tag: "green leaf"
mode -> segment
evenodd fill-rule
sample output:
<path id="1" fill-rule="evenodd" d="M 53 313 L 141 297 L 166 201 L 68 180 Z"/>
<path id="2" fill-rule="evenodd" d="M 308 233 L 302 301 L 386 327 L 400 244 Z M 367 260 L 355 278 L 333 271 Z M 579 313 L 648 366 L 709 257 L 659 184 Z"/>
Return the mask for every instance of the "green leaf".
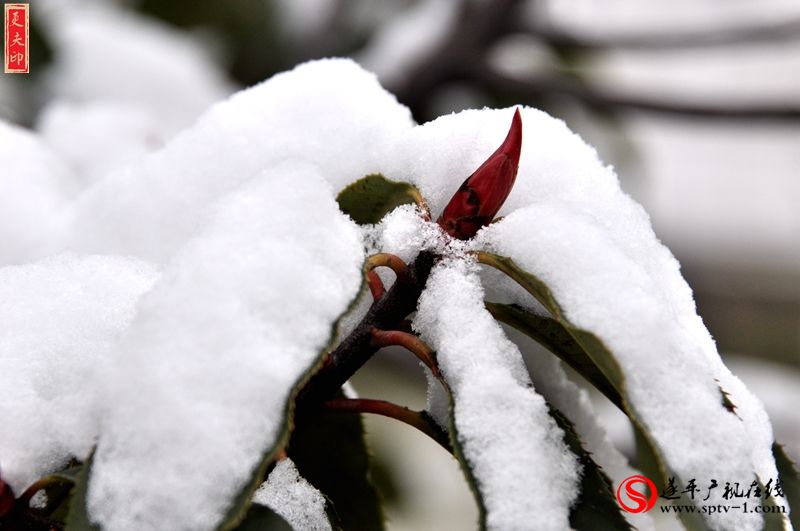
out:
<path id="1" fill-rule="evenodd" d="M 88 513 L 87 497 L 94 453 L 94 450 L 82 467 L 75 480 L 75 485 L 73 489 L 69 509 L 65 523 L 65 531 L 99 531 L 101 527 L 92 524 L 89 518 Z"/>
<path id="2" fill-rule="evenodd" d="M 586 353 L 583 348 L 564 327 L 561 323 L 551 318 L 534 314 L 517 305 L 510 305 L 487 302 L 485 306 L 495 319 L 515 328 L 548 349 L 555 354 L 593 385 L 622 410 L 622 401 L 619 393 L 594 362 Z"/>
<path id="3" fill-rule="evenodd" d="M 626 531 L 632 529 L 622 514 L 613 492 L 611 481 L 584 448 L 573 424 L 558 410 L 550 406 L 550 414 L 565 434 L 565 441 L 570 449 L 578 458 L 583 469 L 579 496 L 570 514 L 570 525 L 577 531 L 614 530 Z"/>
<path id="4" fill-rule="evenodd" d="M 792 459 L 788 457 L 783 446 L 777 443 L 773 443 L 772 449 L 785 495 L 785 500 L 791 511 L 789 515 L 790 520 L 794 529 L 800 530 L 800 474 L 795 464 Z"/>
<path id="5" fill-rule="evenodd" d="M 270 508 L 260 504 L 252 504 L 245 518 L 236 529 L 236 531 L 292 531 L 292 527 L 279 515 Z"/>
<path id="6" fill-rule="evenodd" d="M 383 530 L 384 518 L 378 494 L 369 478 L 368 452 L 364 438 L 361 416 L 309 409 L 296 419 L 296 424 L 287 453 L 295 464 L 300 475 L 321 492 L 330 502 L 328 506 L 329 517 L 335 525 L 338 519 L 343 530 Z"/>
<path id="7" fill-rule="evenodd" d="M 382 174 L 371 174 L 349 185 L 341 191 L 337 197 L 337 201 L 342 212 L 349 215 L 357 224 L 376 224 L 388 213 L 397 207 L 404 204 L 415 204 L 424 205 L 424 201 L 418 189 L 409 183 L 399 182 L 386 179 Z"/>

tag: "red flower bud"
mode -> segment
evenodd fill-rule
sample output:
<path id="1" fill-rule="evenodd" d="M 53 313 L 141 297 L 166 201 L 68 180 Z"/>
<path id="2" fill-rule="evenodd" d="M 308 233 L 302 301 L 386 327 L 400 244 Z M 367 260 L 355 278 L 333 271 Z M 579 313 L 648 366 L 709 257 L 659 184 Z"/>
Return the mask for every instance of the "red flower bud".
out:
<path id="1" fill-rule="evenodd" d="M 0 480 L 0 519 L 11 511 L 15 504 L 15 496 L 10 486 L 1 479 Z"/>
<path id="2" fill-rule="evenodd" d="M 518 108 L 514 115 L 507 137 L 496 151 L 470 176 L 464 182 L 445 208 L 437 223 L 452 237 L 465 240 L 474 236 L 478 230 L 492 221 L 512 190 L 518 170 L 522 137 L 522 123 Z"/>

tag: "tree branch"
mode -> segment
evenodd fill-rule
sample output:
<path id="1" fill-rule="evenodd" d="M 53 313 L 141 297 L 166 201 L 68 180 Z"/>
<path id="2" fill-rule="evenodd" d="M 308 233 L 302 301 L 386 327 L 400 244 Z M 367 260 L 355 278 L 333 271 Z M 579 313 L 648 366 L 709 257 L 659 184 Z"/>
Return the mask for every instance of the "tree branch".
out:
<path id="1" fill-rule="evenodd" d="M 663 50 L 726 46 L 740 44 L 751 44 L 767 42 L 783 42 L 800 40 L 800 17 L 768 24 L 733 27 L 712 30 L 706 29 L 681 32 L 671 32 L 601 36 L 578 35 L 569 31 L 551 26 L 526 24 L 522 22 L 513 29 L 526 33 L 545 41 L 552 46 L 568 48 L 589 52 L 613 49 L 640 50 Z"/>
<path id="2" fill-rule="evenodd" d="M 344 383 L 362 366 L 372 357 L 379 347 L 373 344 L 373 329 L 393 330 L 399 327 L 410 313 L 416 309 L 417 302 L 433 265 L 434 255 L 428 252 L 422 252 L 408 269 L 408 274 L 399 277 L 386 294 L 374 302 L 365 316 L 355 328 L 327 357 L 325 364 L 305 385 L 297 401 L 298 409 L 317 407 L 334 396 Z"/>
<path id="3" fill-rule="evenodd" d="M 498 71 L 485 64 L 473 70 L 471 77 L 473 81 L 489 89 L 509 94 L 523 102 L 537 103 L 538 98 L 545 97 L 564 98 L 579 102 L 598 110 L 610 112 L 637 112 L 689 118 L 739 120 L 753 120 L 791 122 L 800 122 L 800 106 L 787 104 L 757 103 L 724 104 L 696 101 L 677 101 L 637 95 L 624 95 L 586 85 L 577 80 L 561 76 L 530 76 L 524 79 L 513 77 Z"/>

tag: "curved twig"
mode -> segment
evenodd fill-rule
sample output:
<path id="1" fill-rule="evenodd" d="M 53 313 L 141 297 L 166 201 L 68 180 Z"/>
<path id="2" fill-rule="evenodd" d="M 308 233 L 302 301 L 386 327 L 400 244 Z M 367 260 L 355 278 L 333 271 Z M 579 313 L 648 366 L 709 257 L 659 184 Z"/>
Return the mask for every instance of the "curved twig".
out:
<path id="1" fill-rule="evenodd" d="M 379 415 L 397 420 L 415 428 L 428 436 L 449 452 L 453 452 L 447 434 L 433 422 L 425 411 L 417 411 L 383 400 L 365 399 L 335 398 L 325 402 L 324 407 L 330 411 L 346 413 L 367 413 Z"/>
<path id="2" fill-rule="evenodd" d="M 388 267 L 392 269 L 397 276 L 398 281 L 407 282 L 411 277 L 411 273 L 409 268 L 405 262 L 399 257 L 390 253 L 380 253 L 368 257 L 364 265 L 365 274 L 369 274 L 374 269 L 378 267 Z"/>
<path id="3" fill-rule="evenodd" d="M 441 379 L 441 375 L 435 357 L 435 353 L 427 344 L 414 334 L 397 330 L 382 330 L 372 327 L 372 345 L 378 347 L 397 346 L 401 346 L 412 352 L 421 361 L 429 368 L 431 372 L 437 379 Z"/>

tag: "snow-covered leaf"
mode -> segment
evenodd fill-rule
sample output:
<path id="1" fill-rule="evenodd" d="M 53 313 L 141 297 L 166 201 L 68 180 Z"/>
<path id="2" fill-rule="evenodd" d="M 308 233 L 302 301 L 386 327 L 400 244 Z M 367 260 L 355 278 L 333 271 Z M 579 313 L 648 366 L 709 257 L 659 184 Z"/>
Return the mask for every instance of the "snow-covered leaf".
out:
<path id="1" fill-rule="evenodd" d="M 569 510 L 576 496 L 580 469 L 578 462 L 563 440 L 564 433 L 550 416 L 546 403 L 533 389 L 519 351 L 484 307 L 484 295 L 475 266 L 457 259 L 435 265 L 420 300 L 413 326 L 436 352 L 439 367 L 453 395 L 453 422 L 460 447 L 479 496 L 479 507 L 483 506 L 481 526 L 499 530 L 518 528 L 520 522 L 536 522 L 541 530 L 561 530 L 569 528 Z"/>
<path id="2" fill-rule="evenodd" d="M 555 354 L 593 385 L 616 405 L 621 408 L 622 404 L 619 393 L 571 334 L 555 319 L 530 312 L 520 306 L 487 302 L 486 307 L 495 319 L 513 327 L 536 341 Z"/>
<path id="3" fill-rule="evenodd" d="M 197 236 L 188 242 L 166 266 L 161 279 L 139 303 L 137 316 L 120 345 L 121 360 L 108 375 L 108 406 L 96 454 L 90 489 L 90 515 L 107 530 L 212 530 L 233 510 L 239 515 L 223 524 L 229 526 L 245 516 L 246 507 L 232 507 L 245 488 L 255 490 L 254 471 L 286 439 L 294 394 L 329 346 L 336 322 L 357 294 L 362 283 L 363 250 L 356 226 L 339 212 L 329 187 L 310 166 L 294 163 L 265 173 L 220 201 Z"/>
<path id="4" fill-rule="evenodd" d="M 413 125 L 409 111 L 379 85 L 375 77 L 348 60 L 338 59 L 307 63 L 240 92 L 213 106 L 190 128 L 179 134 L 162 149 L 130 167 L 119 169 L 86 191 L 73 206 L 65 247 L 86 252 L 129 254 L 163 262 L 197 230 L 209 205 L 263 171 L 274 171 L 289 160 L 311 165 L 338 191 L 362 176 L 380 171 L 396 139 Z"/>
<path id="5" fill-rule="evenodd" d="M 628 413 L 659 458 L 664 473 L 685 484 L 691 478 L 730 478 L 743 484 L 777 475 L 771 451 L 772 436 L 768 418 L 761 404 L 723 364 L 708 331 L 697 314 L 690 288 L 681 276 L 677 261 L 656 238 L 644 210 L 621 191 L 614 172 L 600 163 L 595 152 L 557 122 L 536 112 L 524 111 L 522 120 L 526 128 L 516 187 L 506 205 L 508 214 L 476 235 L 473 248 L 506 257 L 548 289 L 556 305 L 548 306 L 539 286 L 525 286 L 572 335 L 620 393 Z M 759 513 L 733 514 L 703 515 L 703 525 L 715 529 L 757 530 L 764 524 Z M 450 128 L 477 128 L 478 116 L 465 116 L 460 124 L 451 118 Z M 736 407 L 735 416 L 722 405 L 720 388 L 725 390 Z M 507 294 L 513 301 L 525 305 L 516 292 Z M 485 120 L 501 131 L 492 117 Z"/>

